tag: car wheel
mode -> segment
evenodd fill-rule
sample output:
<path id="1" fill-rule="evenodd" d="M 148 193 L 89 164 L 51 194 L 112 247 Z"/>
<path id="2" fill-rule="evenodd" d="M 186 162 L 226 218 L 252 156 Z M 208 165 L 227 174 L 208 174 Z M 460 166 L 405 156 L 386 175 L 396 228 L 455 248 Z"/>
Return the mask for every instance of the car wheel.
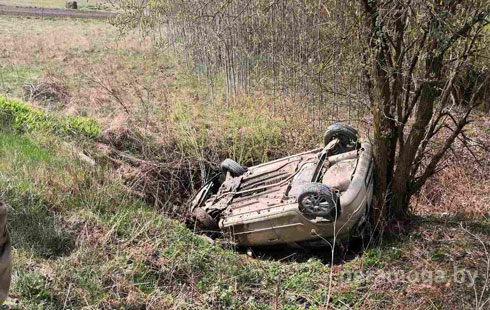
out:
<path id="1" fill-rule="evenodd" d="M 216 231 L 219 229 L 216 220 L 215 220 L 203 209 L 199 207 L 198 207 L 189 215 L 190 223 L 195 223 L 198 230 L 209 230 Z"/>
<path id="2" fill-rule="evenodd" d="M 320 183 L 308 183 L 301 188 L 298 195 L 298 202 L 300 211 L 306 216 L 311 218 L 322 217 L 329 220 L 335 220 L 338 215 L 338 210 L 340 209 L 339 198 L 337 194 L 332 192 L 330 188 L 324 184 Z"/>
<path id="3" fill-rule="evenodd" d="M 351 126 L 345 124 L 335 123 L 337 124 L 330 125 L 325 132 L 323 137 L 324 145 L 326 146 L 334 139 L 339 139 L 340 145 L 331 151 L 335 155 L 340 154 L 355 148 L 358 140 L 358 131 Z"/>
<path id="4" fill-rule="evenodd" d="M 239 164 L 235 161 L 231 159 L 225 159 L 221 164 L 221 169 L 225 172 L 230 172 L 230 173 L 233 177 L 237 177 L 242 175 L 246 172 L 245 171 L 244 167 Z"/>

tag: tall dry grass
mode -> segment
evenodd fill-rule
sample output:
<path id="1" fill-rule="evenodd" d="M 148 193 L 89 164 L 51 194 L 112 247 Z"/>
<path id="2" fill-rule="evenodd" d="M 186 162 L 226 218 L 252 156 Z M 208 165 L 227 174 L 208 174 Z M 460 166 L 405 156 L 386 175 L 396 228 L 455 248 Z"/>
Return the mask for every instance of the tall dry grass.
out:
<path id="1" fill-rule="evenodd" d="M 481 113 L 475 117 L 465 134 L 471 140 L 464 144 L 462 140 L 456 142 L 444 163 L 445 169 L 434 176 L 424 187 L 418 197 L 414 199 L 412 206 L 414 213 L 420 215 L 434 215 L 444 213 L 450 215 L 457 215 L 470 218 L 487 217 L 490 213 L 490 159 L 489 155 L 490 147 L 490 116 Z"/>

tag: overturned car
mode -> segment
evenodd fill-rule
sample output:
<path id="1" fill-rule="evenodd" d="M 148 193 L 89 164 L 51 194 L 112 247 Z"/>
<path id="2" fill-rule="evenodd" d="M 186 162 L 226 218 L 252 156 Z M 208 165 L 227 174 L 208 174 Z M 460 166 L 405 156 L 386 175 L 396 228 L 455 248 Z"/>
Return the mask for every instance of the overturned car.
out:
<path id="1" fill-rule="evenodd" d="M 246 168 L 229 159 L 222 162 L 221 172 L 208 180 L 192 200 L 190 208 L 192 221 L 203 231 L 219 231 L 229 233 L 237 245 L 246 246 L 269 246 L 283 244 L 299 247 L 318 246 L 326 245 L 335 240 L 344 240 L 359 233 L 364 226 L 373 195 L 372 151 L 370 142 L 359 143 L 357 131 L 349 125 L 335 124 L 328 127 L 324 135 L 324 147 Z"/>

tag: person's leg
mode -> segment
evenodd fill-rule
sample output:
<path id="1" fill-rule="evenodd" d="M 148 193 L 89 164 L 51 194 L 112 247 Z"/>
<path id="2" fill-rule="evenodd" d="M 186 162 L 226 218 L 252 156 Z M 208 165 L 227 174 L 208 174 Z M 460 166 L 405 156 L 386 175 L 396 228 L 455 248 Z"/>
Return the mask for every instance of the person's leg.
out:
<path id="1" fill-rule="evenodd" d="M 12 268 L 11 251 L 11 246 L 9 237 L 6 226 L 7 222 L 7 205 L 1 202 L 0 203 L 0 304 L 4 302 L 7 298 L 9 290 L 11 279 Z"/>

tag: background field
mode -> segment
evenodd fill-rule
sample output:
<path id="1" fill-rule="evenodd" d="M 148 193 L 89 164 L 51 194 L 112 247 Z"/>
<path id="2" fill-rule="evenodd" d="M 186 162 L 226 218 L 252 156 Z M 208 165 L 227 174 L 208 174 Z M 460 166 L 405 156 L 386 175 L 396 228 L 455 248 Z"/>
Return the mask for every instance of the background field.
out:
<path id="1" fill-rule="evenodd" d="M 0 4 L 11 5 L 35 6 L 41 7 L 58 8 L 64 8 L 65 6 L 66 1 L 62 0 L 1 0 Z"/>
<path id="2" fill-rule="evenodd" d="M 490 163 L 483 150 L 474 154 L 478 161 L 461 145 L 456 146 L 448 168 L 429 183 L 413 204 L 416 217 L 412 221 L 413 229 L 406 231 L 404 225 L 392 226 L 393 233 L 403 231 L 402 236 L 365 252 L 361 257 L 348 251 L 332 264 L 329 251 L 256 252 L 253 259 L 243 250 L 209 243 L 195 235 L 180 222 L 186 213 L 184 202 L 198 185 L 201 172 L 228 156 L 249 165 L 321 145 L 322 130 L 333 120 L 317 121 L 316 113 L 292 101 L 283 102 L 285 112 L 269 110 L 267 103 L 274 99 L 267 93 L 238 97 L 227 108 L 223 80 L 218 80 L 215 94 L 207 92 L 205 82 L 191 72 L 184 61 L 170 49 L 152 49 L 151 38 L 144 39 L 136 32 L 122 33 L 108 23 L 98 21 L 26 19 L 0 16 L 0 97 L 0 121 L 3 125 L 0 137 L 0 198 L 11 206 L 9 222 L 13 245 L 15 266 L 9 308 L 80 309 L 207 308 L 236 309 L 320 309 L 328 304 L 335 308 L 377 309 L 398 307 L 433 308 L 473 308 L 478 301 L 488 297 L 487 278 L 489 255 L 482 245 L 489 246 Z M 454 271 L 455 266 L 477 272 L 476 286 L 472 287 L 448 279 L 442 283 L 430 283 L 359 278 L 351 282 L 340 281 L 344 275 L 357 271 L 369 272 Z M 478 140 L 490 141 L 489 116 L 478 115 L 467 134 Z M 43 84 L 57 85 L 55 92 L 29 101 L 27 111 L 17 102 L 32 99 L 31 87 Z M 370 132 L 370 121 L 368 117 L 354 123 L 366 137 Z M 39 116 L 16 119 L 16 113 Z M 79 126 L 66 126 L 67 118 Z"/>
<path id="3" fill-rule="evenodd" d="M 59 8 L 65 9 L 66 0 L 0 0 L 0 5 L 30 6 L 46 8 Z M 110 6 L 105 1 L 95 0 L 82 0 L 77 3 L 79 9 L 103 10 L 107 10 Z"/>

